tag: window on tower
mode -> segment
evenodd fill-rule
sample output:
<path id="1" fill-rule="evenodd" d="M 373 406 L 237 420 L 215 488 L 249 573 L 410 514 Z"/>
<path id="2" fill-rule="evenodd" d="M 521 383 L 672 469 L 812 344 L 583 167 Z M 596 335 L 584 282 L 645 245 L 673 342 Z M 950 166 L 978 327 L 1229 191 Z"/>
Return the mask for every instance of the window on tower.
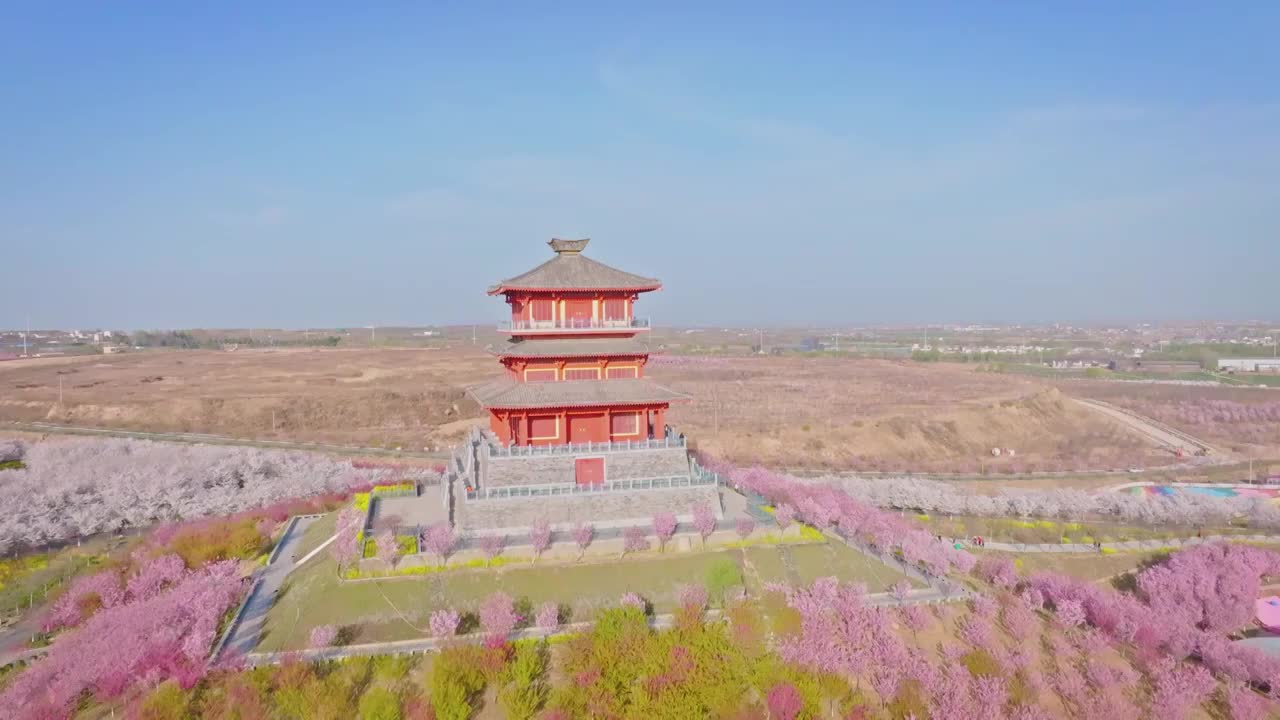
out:
<path id="1" fill-rule="evenodd" d="M 604 299 L 604 319 L 607 321 L 624 321 L 626 318 L 626 299 Z"/>
<path id="2" fill-rule="evenodd" d="M 531 310 L 533 322 L 551 322 L 553 319 L 554 301 L 550 299 L 535 299 L 531 301 Z"/>

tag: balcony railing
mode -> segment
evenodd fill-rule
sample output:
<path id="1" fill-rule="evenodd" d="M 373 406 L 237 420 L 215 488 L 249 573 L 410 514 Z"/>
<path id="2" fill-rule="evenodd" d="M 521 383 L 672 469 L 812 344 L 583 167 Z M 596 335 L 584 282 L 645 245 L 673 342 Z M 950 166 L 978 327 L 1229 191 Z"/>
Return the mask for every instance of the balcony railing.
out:
<path id="1" fill-rule="evenodd" d="M 584 495 L 655 490 L 716 485 L 718 480 L 714 475 L 704 474 L 682 475 L 626 479 L 590 484 L 577 484 L 571 480 L 563 483 L 490 487 L 481 489 L 465 488 L 465 497 L 467 501 L 529 497 L 544 497 L 570 495 Z"/>
<path id="2" fill-rule="evenodd" d="M 646 330 L 650 328 L 650 322 L 648 318 L 636 318 L 620 320 L 596 319 L 570 319 L 560 320 L 536 321 L 525 320 L 504 321 L 499 324 L 498 330 L 505 332 L 551 332 L 574 331 L 609 331 Z"/>
<path id="3" fill-rule="evenodd" d="M 490 457 L 498 458 L 507 457 L 523 457 L 641 450 L 670 448 L 682 448 L 687 446 L 686 439 L 682 434 L 668 433 L 663 437 L 638 440 L 610 441 L 546 445 L 519 445 L 505 446 L 486 445 Z"/>

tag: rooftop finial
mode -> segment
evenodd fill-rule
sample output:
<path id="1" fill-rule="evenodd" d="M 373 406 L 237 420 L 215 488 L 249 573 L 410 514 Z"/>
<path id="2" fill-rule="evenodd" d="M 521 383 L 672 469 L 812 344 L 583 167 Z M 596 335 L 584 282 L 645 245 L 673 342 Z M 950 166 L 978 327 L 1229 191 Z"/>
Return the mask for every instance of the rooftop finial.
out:
<path id="1" fill-rule="evenodd" d="M 589 238 L 578 239 L 576 240 L 553 238 L 547 242 L 553 250 L 558 254 L 579 254 L 589 242 Z"/>

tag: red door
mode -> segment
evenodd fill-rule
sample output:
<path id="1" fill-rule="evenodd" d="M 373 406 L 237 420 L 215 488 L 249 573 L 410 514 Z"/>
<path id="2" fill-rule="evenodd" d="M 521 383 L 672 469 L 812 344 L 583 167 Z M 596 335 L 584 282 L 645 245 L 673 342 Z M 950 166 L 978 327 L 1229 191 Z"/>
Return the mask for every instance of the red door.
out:
<path id="1" fill-rule="evenodd" d="M 604 458 L 577 458 L 575 464 L 575 471 L 576 481 L 578 485 L 585 485 L 602 484 L 604 481 Z"/>
<path id="2" fill-rule="evenodd" d="M 608 429 L 605 423 L 605 416 L 601 414 L 579 416 L 569 415 L 569 429 L 568 442 L 580 444 L 590 442 L 604 442 L 608 440 Z"/>

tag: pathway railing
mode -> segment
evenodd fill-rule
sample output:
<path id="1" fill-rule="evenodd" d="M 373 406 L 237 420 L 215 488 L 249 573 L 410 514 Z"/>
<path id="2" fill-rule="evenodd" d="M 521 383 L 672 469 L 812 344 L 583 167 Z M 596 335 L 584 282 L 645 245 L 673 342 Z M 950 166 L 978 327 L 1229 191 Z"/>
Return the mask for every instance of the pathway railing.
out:
<path id="1" fill-rule="evenodd" d="M 498 331 L 534 331 L 585 330 L 614 330 L 647 329 L 651 326 L 648 318 L 615 319 L 569 318 L 563 319 L 540 321 L 520 320 L 499 322 Z"/>

